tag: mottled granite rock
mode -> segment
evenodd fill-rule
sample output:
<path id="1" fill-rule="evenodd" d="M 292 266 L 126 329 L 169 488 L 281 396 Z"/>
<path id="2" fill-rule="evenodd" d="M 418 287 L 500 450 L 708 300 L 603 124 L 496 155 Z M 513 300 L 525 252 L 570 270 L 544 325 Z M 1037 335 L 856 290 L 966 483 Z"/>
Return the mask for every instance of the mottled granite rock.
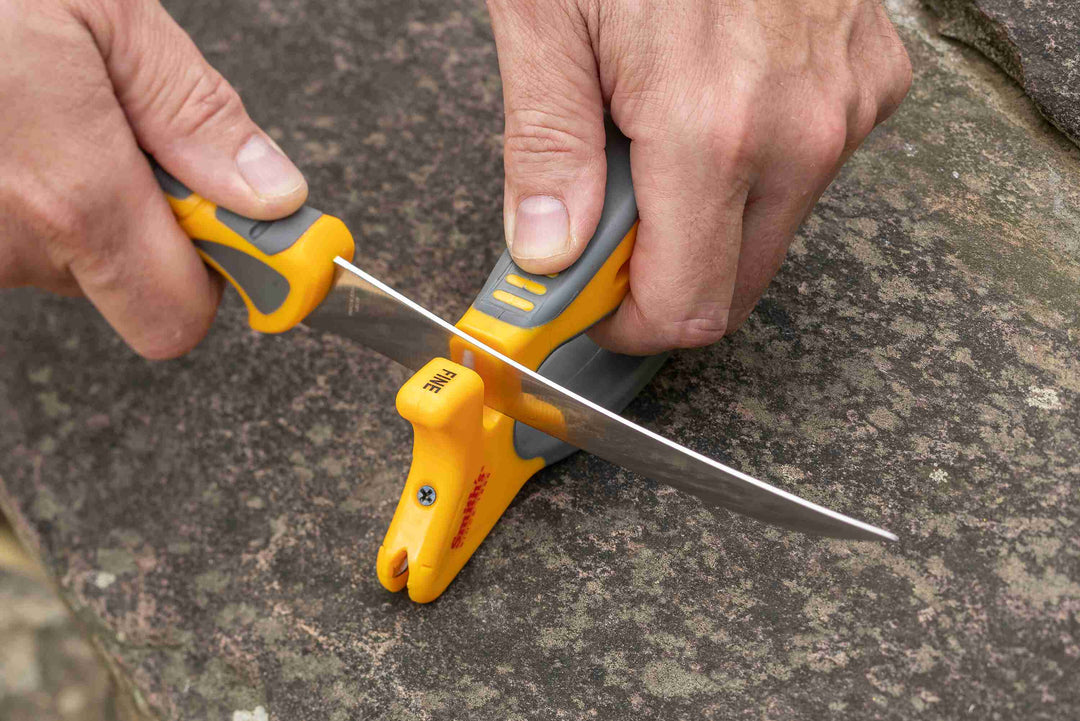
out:
<path id="1" fill-rule="evenodd" d="M 941 33 L 971 45 L 992 59 L 1020 84 L 1046 118 L 1074 141 L 1080 144 L 1080 3 L 1072 0 L 923 0 L 944 18 L 939 27 Z"/>
<path id="2" fill-rule="evenodd" d="M 913 0 L 891 3 L 917 70 L 911 98 L 849 163 L 800 233 L 787 263 L 746 327 L 710 349 L 677 354 L 627 412 L 636 421 L 786 488 L 901 534 L 893 546 L 818 540 L 720 513 L 585 455 L 574 456 L 532 480 L 456 582 L 436 603 L 420 607 L 379 587 L 372 565 L 409 464 L 409 427 L 392 408 L 404 372 L 361 348 L 301 330 L 277 338 L 253 335 L 231 294 L 210 337 L 191 355 L 170 363 L 145 363 L 128 352 L 86 304 L 25 291 L 5 293 L 0 318 L 0 501 L 18 516 L 22 535 L 46 558 L 66 598 L 150 711 L 168 719 L 258 718 L 262 708 L 271 720 L 424 719 L 1076 718 L 1080 713 L 1080 357 L 1080 150 L 1050 128 L 997 69 L 936 36 Z M 239 85 L 251 109 L 310 174 L 313 201 L 342 215 L 361 237 L 358 262 L 448 318 L 462 312 L 501 249 L 500 102 L 495 54 L 482 4 L 265 0 L 170 4 L 215 64 Z"/>

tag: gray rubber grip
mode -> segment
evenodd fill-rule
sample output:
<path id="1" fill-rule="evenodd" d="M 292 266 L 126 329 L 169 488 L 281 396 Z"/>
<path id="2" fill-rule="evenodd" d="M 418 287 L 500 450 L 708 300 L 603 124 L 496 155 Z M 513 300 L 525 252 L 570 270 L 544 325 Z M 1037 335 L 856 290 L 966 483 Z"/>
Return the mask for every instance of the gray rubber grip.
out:
<path id="1" fill-rule="evenodd" d="M 279 309 L 288 297 L 290 286 L 287 278 L 271 267 L 251 256 L 214 240 L 192 237 L 196 247 L 213 260 L 243 289 L 259 312 L 268 315 Z M 293 246 L 323 214 L 317 210 L 306 205 L 290 216 L 274 221 L 260 221 L 241 216 L 217 205 L 214 212 L 217 220 L 267 255 L 275 255 Z M 166 171 L 152 157 L 147 156 L 159 185 L 166 194 L 180 200 L 188 199 L 193 192 Z"/>
<path id="2" fill-rule="evenodd" d="M 629 141 L 610 121 L 606 120 L 607 137 L 606 141 L 607 175 L 604 206 L 597 228 L 581 257 L 570 267 L 554 278 L 526 273 L 515 264 L 508 252 L 504 252 L 472 306 L 488 315 L 522 328 L 530 328 L 546 324 L 561 314 L 586 286 L 630 230 L 638 217 L 630 170 Z M 499 289 L 533 303 L 532 311 L 523 311 L 495 299 L 493 295 Z M 533 294 L 506 281 L 511 273 L 544 286 L 547 291 L 541 295 Z"/>
<path id="3" fill-rule="evenodd" d="M 259 312 L 268 315 L 280 308 L 287 298 L 290 290 L 289 280 L 273 268 L 236 249 L 222 244 L 193 238 L 195 246 L 213 260 L 243 289 Z"/>
<path id="4" fill-rule="evenodd" d="M 324 213 L 306 205 L 287 217 L 272 221 L 259 221 L 239 215 L 218 206 L 214 216 L 225 225 L 247 240 L 267 255 L 274 255 L 290 248 Z"/>
<path id="5" fill-rule="evenodd" d="M 274 255 L 288 249 L 303 236 L 306 232 L 324 213 L 309 206 L 304 206 L 287 217 L 271 221 L 260 221 L 236 214 L 218 205 L 215 210 L 215 218 L 267 255 Z M 165 193 L 180 200 L 184 200 L 192 195 L 192 191 L 166 171 L 152 157 L 147 156 L 159 185 Z"/>

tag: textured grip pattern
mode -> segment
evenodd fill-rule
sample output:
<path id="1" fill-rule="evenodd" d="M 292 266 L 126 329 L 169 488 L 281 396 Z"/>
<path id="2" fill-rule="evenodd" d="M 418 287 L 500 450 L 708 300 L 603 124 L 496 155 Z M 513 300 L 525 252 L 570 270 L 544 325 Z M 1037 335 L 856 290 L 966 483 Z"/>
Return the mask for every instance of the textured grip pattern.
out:
<path id="1" fill-rule="evenodd" d="M 472 306 L 492 317 L 521 328 L 533 328 L 545 325 L 560 315 L 586 286 L 631 229 L 638 216 L 630 170 L 629 141 L 608 121 L 606 146 L 607 174 L 604 205 L 597 229 L 580 258 L 569 268 L 553 277 L 526 273 L 515 264 L 508 252 L 504 252 Z M 544 294 L 537 294 L 508 280 L 512 275 L 544 287 Z M 527 311 L 498 299 L 497 291 L 526 301 L 532 307 Z"/>
<path id="2" fill-rule="evenodd" d="M 248 308 L 250 326 L 260 332 L 282 332 L 302 321 L 327 295 L 335 274 L 334 257 L 351 260 L 355 249 L 351 234 L 340 220 L 307 206 L 284 218 L 272 221 L 262 221 L 244 217 L 216 205 L 193 192 L 149 158 L 155 176 L 166 196 L 177 220 L 205 261 L 224 275 L 237 289 Z"/>

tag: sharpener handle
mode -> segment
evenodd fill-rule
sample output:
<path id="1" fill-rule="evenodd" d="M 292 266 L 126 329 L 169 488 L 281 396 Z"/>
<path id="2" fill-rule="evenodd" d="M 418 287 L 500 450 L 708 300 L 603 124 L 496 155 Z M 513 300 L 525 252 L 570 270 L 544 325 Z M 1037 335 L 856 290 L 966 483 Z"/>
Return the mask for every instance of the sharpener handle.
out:
<path id="1" fill-rule="evenodd" d="M 579 259 L 570 267 L 558 274 L 538 275 L 525 272 L 515 264 L 509 252 L 504 252 L 473 304 L 474 308 L 492 317 L 519 328 L 537 328 L 548 325 L 563 315 L 590 283 L 635 226 L 638 216 L 630 170 L 629 141 L 607 118 L 606 131 L 607 177 L 603 210 L 595 232 Z M 628 288 L 628 266 L 605 292 L 599 303 L 592 303 L 582 321 L 585 327 L 591 326 L 617 307 Z"/>
<path id="2" fill-rule="evenodd" d="M 151 158 L 153 171 L 180 225 L 193 241 L 201 257 L 227 279 L 237 290 L 248 308 L 250 326 L 257 331 L 275 333 L 290 329 L 305 318 L 327 295 L 335 277 L 334 258 L 339 256 L 352 261 L 355 242 L 342 220 L 305 206 L 286 218 L 273 221 L 259 221 L 235 214 L 197 195 L 169 174 Z"/>
<path id="3" fill-rule="evenodd" d="M 525 273 L 505 251 L 460 326 L 495 343 L 503 351 L 557 383 L 619 413 L 652 378 L 666 360 L 667 354 L 644 357 L 620 355 L 598 347 L 584 332 L 617 308 L 629 289 L 629 261 L 636 235 L 638 216 L 630 169 L 630 141 L 606 118 L 606 147 L 607 173 L 604 206 L 598 226 L 581 257 L 568 269 L 550 276 Z M 572 447 L 521 423 L 516 423 L 514 435 L 515 450 L 522 459 L 542 457 L 548 465 L 574 452 Z"/>

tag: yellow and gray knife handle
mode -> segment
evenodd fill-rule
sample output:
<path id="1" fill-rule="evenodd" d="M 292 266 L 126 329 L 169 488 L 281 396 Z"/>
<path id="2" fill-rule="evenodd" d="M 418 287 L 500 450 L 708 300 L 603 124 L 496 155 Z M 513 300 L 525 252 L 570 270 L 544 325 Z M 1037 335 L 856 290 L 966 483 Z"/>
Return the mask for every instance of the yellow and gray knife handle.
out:
<path id="1" fill-rule="evenodd" d="M 628 264 L 638 219 L 630 168 L 630 141 L 606 118 L 607 174 L 604 205 L 598 225 L 583 254 L 571 267 L 555 276 L 527 274 L 514 263 L 508 252 L 503 254 L 470 309 L 526 331 L 558 334 L 557 346 L 544 358 L 537 369 L 540 374 L 612 411 L 620 412 L 652 378 L 666 360 L 667 354 L 642 357 L 616 354 L 599 347 L 583 332 L 614 310 L 628 289 Z M 567 456 L 576 449 L 526 425 L 517 422 L 514 434 L 515 449 L 522 459 L 542 457 L 548 465 Z M 595 287 L 601 283 L 609 284 L 607 288 Z"/>
<path id="2" fill-rule="evenodd" d="M 275 333 L 290 329 L 305 318 L 327 295 L 335 277 L 334 257 L 352 261 L 354 251 L 353 238 L 342 221 L 307 206 L 280 220 L 258 221 L 235 214 L 197 195 L 169 174 L 151 158 L 152 168 L 181 226 L 192 240 L 203 259 L 222 274 L 237 290 L 248 308 L 250 326 L 257 331 Z"/>

